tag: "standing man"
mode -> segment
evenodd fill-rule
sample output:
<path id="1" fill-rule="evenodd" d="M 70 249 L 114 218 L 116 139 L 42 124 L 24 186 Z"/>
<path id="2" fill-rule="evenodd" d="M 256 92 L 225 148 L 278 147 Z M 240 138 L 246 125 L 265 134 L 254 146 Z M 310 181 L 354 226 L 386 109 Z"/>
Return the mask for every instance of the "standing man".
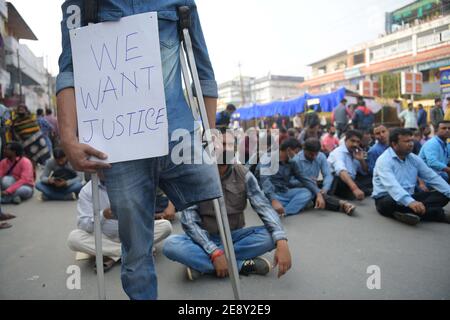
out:
<path id="1" fill-rule="evenodd" d="M 413 103 L 409 103 L 408 105 L 408 109 L 401 112 L 398 117 L 402 122 L 404 126 L 404 128 L 409 129 L 414 129 L 414 130 L 418 128 L 418 121 L 416 113 L 414 109 Z"/>
<path id="2" fill-rule="evenodd" d="M 195 144 L 191 159 L 184 159 L 190 163 L 174 164 L 170 154 L 179 141 L 168 142 L 169 154 L 161 157 L 110 164 L 93 160 L 92 156 L 105 161 L 109 156 L 79 141 L 77 135 L 77 124 L 72 57 L 69 33 L 69 29 L 80 27 L 84 17 L 79 15 L 84 11 L 83 0 L 66 0 L 62 6 L 62 53 L 59 60 L 60 70 L 57 81 L 58 116 L 61 144 L 75 170 L 92 172 L 103 169 L 108 196 L 111 202 L 111 209 L 118 217 L 120 236 L 123 250 L 121 279 L 124 290 L 132 300 L 157 299 L 157 281 L 152 252 L 154 233 L 154 214 L 156 191 L 158 184 L 179 211 L 196 203 L 221 197 L 219 181 L 214 166 L 207 164 L 194 164 L 193 155 L 204 153 L 200 143 Z M 122 17 L 148 12 L 158 12 L 160 46 L 167 111 L 169 138 L 175 129 L 184 129 L 191 134 L 184 140 L 190 140 L 194 135 L 195 121 L 185 98 L 182 85 L 181 66 L 179 55 L 181 49 L 178 25 L 178 7 L 187 5 L 190 7 L 191 19 L 190 33 L 207 111 L 210 127 L 214 129 L 218 94 L 217 85 L 203 34 L 195 1 L 174 0 L 136 1 L 114 0 L 102 0 L 97 15 L 101 20 L 118 20 Z M 135 146 L 140 149 L 146 146 Z"/>
<path id="3" fill-rule="evenodd" d="M 300 113 L 297 113 L 293 119 L 293 125 L 294 129 L 298 130 L 299 131 L 303 128 L 303 124 L 302 120 L 301 115 Z"/>
<path id="4" fill-rule="evenodd" d="M 347 108 L 347 101 L 346 99 L 342 99 L 340 103 L 333 112 L 332 115 L 332 124 L 334 121 L 337 130 L 338 138 L 340 138 L 343 132 L 345 132 L 347 126 L 349 122 L 349 114 Z"/>
<path id="5" fill-rule="evenodd" d="M 450 121 L 441 121 L 438 125 L 438 129 L 435 136 L 423 145 L 420 151 L 419 156 L 425 163 L 429 167 L 442 177 L 444 180 L 449 181 L 450 171 L 449 162 L 450 164 L 450 147 L 447 141 L 450 137 Z"/>
<path id="6" fill-rule="evenodd" d="M 367 107 L 365 102 L 363 98 L 359 97 L 361 98 L 358 98 L 358 105 L 354 113 L 353 117 L 353 121 L 354 129 L 359 130 L 363 132 L 370 131 L 373 129 L 373 125 L 375 120 L 375 117 L 372 111 Z"/>
<path id="7" fill-rule="evenodd" d="M 379 159 L 375 167 L 373 181 L 374 187 L 374 191 L 372 196 L 375 200 L 377 211 L 384 216 L 388 217 L 392 217 L 404 223 L 411 225 L 415 225 L 422 220 L 427 221 L 433 221 L 450 223 L 450 216 L 445 214 L 443 208 L 448 204 L 450 196 L 450 186 L 438 175 L 424 163 L 420 157 L 412 154 L 413 146 L 413 137 L 410 130 L 397 128 L 393 130 L 390 135 L 390 147 Z M 414 193 L 414 192 L 418 178 L 437 191 Z"/>
<path id="8" fill-rule="evenodd" d="M 436 132 L 440 121 L 444 120 L 444 112 L 442 108 L 442 101 L 440 98 L 436 98 L 435 101 L 435 105 L 432 109 L 430 114 L 431 120 L 431 122 L 435 130 Z"/>
<path id="9" fill-rule="evenodd" d="M 226 108 L 226 109 L 219 113 L 219 114 L 216 121 L 216 126 L 218 129 L 223 128 L 227 129 L 229 126 L 231 121 L 231 117 L 234 112 L 236 111 L 236 107 L 232 104 L 228 104 Z"/>
<path id="10" fill-rule="evenodd" d="M 423 132 L 427 126 L 427 121 L 428 115 L 424 108 L 422 104 L 419 104 L 418 107 L 418 113 L 417 118 L 418 116 L 417 122 L 421 133 L 423 133 Z"/>

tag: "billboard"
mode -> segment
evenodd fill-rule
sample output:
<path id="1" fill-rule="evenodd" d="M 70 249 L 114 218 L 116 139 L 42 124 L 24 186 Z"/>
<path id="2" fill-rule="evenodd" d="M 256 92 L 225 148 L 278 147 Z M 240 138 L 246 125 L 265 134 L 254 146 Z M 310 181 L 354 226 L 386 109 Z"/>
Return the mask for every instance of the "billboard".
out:
<path id="1" fill-rule="evenodd" d="M 441 68 L 440 69 L 440 81 L 441 87 L 450 87 L 450 66 L 445 67 Z"/>

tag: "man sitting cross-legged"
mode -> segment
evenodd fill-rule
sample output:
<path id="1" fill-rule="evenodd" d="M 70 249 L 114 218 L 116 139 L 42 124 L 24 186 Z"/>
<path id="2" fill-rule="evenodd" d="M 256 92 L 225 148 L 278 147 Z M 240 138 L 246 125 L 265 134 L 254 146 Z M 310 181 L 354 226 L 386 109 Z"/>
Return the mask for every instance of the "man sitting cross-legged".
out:
<path id="1" fill-rule="evenodd" d="M 81 173 L 75 171 L 69 162 L 63 150 L 59 148 L 55 148 L 53 151 L 53 158 L 46 161 L 44 169 L 39 182 L 36 185 L 36 189 L 42 192 L 42 201 L 51 200 L 74 200 L 79 193 L 82 187 L 82 182 Z"/>
<path id="2" fill-rule="evenodd" d="M 326 210 L 335 211 L 340 211 L 344 212 L 348 215 L 352 215 L 356 207 L 352 204 L 346 201 L 343 201 L 328 195 L 330 189 L 333 181 L 333 177 L 324 153 L 320 152 L 321 148 L 321 144 L 319 140 L 315 138 L 308 138 L 303 145 L 303 150 L 294 157 L 294 160 L 297 164 L 301 172 L 317 182 L 318 185 L 321 189 L 321 193 L 325 199 Z M 318 181 L 320 173 L 321 175 L 322 173 L 323 181 Z M 299 186 L 301 186 L 300 182 Z"/>
<path id="3" fill-rule="evenodd" d="M 291 259 L 287 241 L 287 237 L 278 216 L 262 192 L 254 175 L 243 166 L 238 164 L 228 164 L 224 163 L 219 165 L 219 170 L 235 253 L 240 274 L 246 275 L 253 274 L 265 275 L 271 271 L 271 263 L 260 256 L 276 248 L 275 257 L 275 264 L 279 266 L 279 278 L 291 268 Z M 209 201 L 196 205 L 182 212 L 181 222 L 186 235 L 174 235 L 165 240 L 163 252 L 169 259 L 182 263 L 187 267 L 187 275 L 190 280 L 194 280 L 202 274 L 215 274 L 219 277 L 227 277 L 229 268 L 225 257 L 213 206 L 213 202 Z M 250 200 L 251 205 L 263 222 L 265 226 L 245 228 L 244 211 L 247 205 L 247 200 Z M 222 141 L 224 148 L 217 146 L 220 155 L 225 154 L 224 159 L 233 159 L 232 155 L 225 155 L 233 152 L 234 140 L 232 133 L 227 133 Z"/>
<path id="4" fill-rule="evenodd" d="M 374 191 L 372 196 L 375 200 L 377 211 L 381 214 L 388 217 L 393 217 L 398 220 L 407 224 L 414 225 L 418 223 L 422 220 L 427 221 L 450 222 L 450 216 L 444 213 L 443 207 L 448 204 L 450 196 L 450 187 L 447 182 L 434 171 L 425 164 L 421 158 L 412 153 L 413 147 L 413 135 L 411 131 L 406 129 L 393 129 L 390 135 L 390 148 L 385 151 L 379 158 L 375 166 L 373 179 Z M 422 180 L 429 186 L 436 190 L 432 192 L 426 192 L 414 193 L 417 177 Z"/>
<path id="5" fill-rule="evenodd" d="M 368 173 L 368 166 L 364 158 L 364 153 L 361 147 L 361 141 L 364 135 L 360 132 L 355 130 L 351 130 L 346 132 L 345 143 L 333 151 L 329 156 L 328 161 L 334 175 L 335 176 L 330 194 L 346 199 L 352 200 L 355 198 L 358 200 L 362 200 L 372 192 L 372 184 L 371 177 Z"/>
<path id="6" fill-rule="evenodd" d="M 295 139 L 287 139 L 280 147 L 277 155 L 276 150 L 263 156 L 260 163 L 257 168 L 257 172 L 260 180 L 260 184 L 266 195 L 272 203 L 273 208 L 282 216 L 287 216 L 299 214 L 315 199 L 315 208 L 320 209 L 325 209 L 325 201 L 323 195 L 314 180 L 299 169 L 298 165 L 293 159 L 300 150 L 301 146 L 300 142 Z M 292 178 L 297 179 L 303 186 L 299 188 L 292 184 Z M 279 159 L 277 168 L 273 167 L 273 162 Z"/>
<path id="7" fill-rule="evenodd" d="M 94 227 L 93 201 L 92 196 L 92 186 L 90 181 L 81 189 L 77 205 L 78 216 L 77 221 L 78 228 L 70 233 L 68 240 L 68 245 L 71 250 L 92 255 L 96 254 L 95 246 Z M 100 208 L 101 212 L 100 219 L 102 234 L 102 247 L 104 258 L 104 270 L 107 271 L 113 267 L 115 263 L 121 259 L 122 252 L 121 243 L 119 237 L 119 229 L 116 215 L 112 212 L 107 192 L 102 180 L 103 176 L 100 174 L 99 194 Z M 172 231 L 172 227 L 169 221 L 161 219 L 162 220 L 155 220 L 154 244 L 160 242 L 169 236 Z"/>

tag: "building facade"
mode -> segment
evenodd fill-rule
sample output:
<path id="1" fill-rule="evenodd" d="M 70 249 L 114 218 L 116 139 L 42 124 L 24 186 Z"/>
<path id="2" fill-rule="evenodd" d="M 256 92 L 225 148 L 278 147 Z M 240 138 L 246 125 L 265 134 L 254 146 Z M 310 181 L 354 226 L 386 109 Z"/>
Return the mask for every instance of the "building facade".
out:
<path id="1" fill-rule="evenodd" d="M 38 40 L 34 33 L 21 16 L 15 7 L 11 3 L 0 0 L 0 15 L 2 20 L 0 24 L 1 44 L 0 54 L 2 57 L 0 64 L 0 74 L 1 94 L 4 99 L 5 104 L 10 107 L 14 107 L 21 102 L 25 103 L 31 111 L 35 111 L 36 109 L 51 106 L 52 100 L 51 96 L 54 91 L 52 87 L 51 78 L 44 66 L 44 62 L 42 57 L 36 57 L 29 47 L 19 42 L 20 39 L 33 40 Z"/>
<path id="2" fill-rule="evenodd" d="M 287 100 L 298 97 L 304 93 L 304 90 L 298 89 L 298 84 L 304 81 L 304 77 L 275 75 L 269 74 L 261 78 L 247 77 L 238 77 L 233 80 L 223 83 L 219 85 L 219 96 L 218 109 L 223 110 L 227 104 L 232 103 L 238 107 L 255 103 L 260 104 L 267 103 L 278 100 Z"/>
<path id="3" fill-rule="evenodd" d="M 312 71 L 309 79 L 299 85 L 299 87 L 312 93 L 330 92 L 344 86 L 353 91 L 359 91 L 361 80 L 368 80 L 379 81 L 381 73 L 395 73 L 406 71 L 422 72 L 424 81 L 423 95 L 436 94 L 440 93 L 439 80 L 439 68 L 450 64 L 450 12 L 443 10 L 434 11 L 422 16 L 423 20 L 416 18 L 413 23 L 408 20 L 403 21 L 399 29 L 399 13 L 394 12 L 386 15 L 398 18 L 388 20 L 386 28 L 391 32 L 379 38 L 356 46 L 333 56 L 311 64 Z M 410 15 L 409 11 L 404 8 L 422 8 L 418 5 L 441 1 L 422 1 L 413 2 L 410 6 L 399 9 L 401 14 Z"/>

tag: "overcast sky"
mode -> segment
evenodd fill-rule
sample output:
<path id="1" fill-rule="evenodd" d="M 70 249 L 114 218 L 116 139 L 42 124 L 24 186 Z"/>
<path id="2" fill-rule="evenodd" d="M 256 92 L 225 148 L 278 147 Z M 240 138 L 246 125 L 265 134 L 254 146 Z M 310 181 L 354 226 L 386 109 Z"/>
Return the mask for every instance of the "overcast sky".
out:
<path id="1" fill-rule="evenodd" d="M 413 1 L 410 0 L 240 0 L 196 0 L 204 32 L 217 80 L 221 82 L 231 79 L 239 74 L 238 63 L 242 63 L 242 74 L 252 76 L 261 76 L 268 73 L 286 75 L 307 75 L 307 65 L 352 46 L 375 38 L 384 31 L 384 22 L 385 12 L 394 10 Z M 61 51 L 60 23 L 61 19 L 61 0 L 9 0 L 17 9 L 36 35 L 40 41 L 23 41 L 39 56 L 48 56 L 49 70 L 56 75 L 58 71 L 58 58 Z"/>

